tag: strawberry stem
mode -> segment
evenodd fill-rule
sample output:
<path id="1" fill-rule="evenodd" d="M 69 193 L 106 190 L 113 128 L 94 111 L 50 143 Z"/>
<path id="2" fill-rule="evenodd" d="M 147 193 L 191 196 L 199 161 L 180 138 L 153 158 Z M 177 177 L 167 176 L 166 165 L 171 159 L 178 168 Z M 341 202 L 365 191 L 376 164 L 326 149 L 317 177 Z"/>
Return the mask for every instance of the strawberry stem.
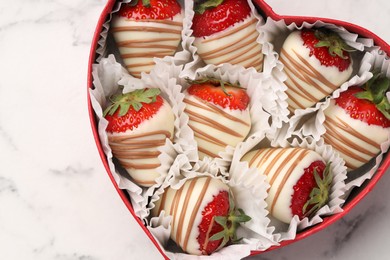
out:
<path id="1" fill-rule="evenodd" d="M 347 52 L 351 52 L 356 51 L 355 49 L 348 45 L 346 43 L 337 33 L 326 29 L 321 28 L 323 29 L 319 29 L 315 30 L 315 34 L 316 38 L 320 41 L 314 46 L 317 47 L 327 47 L 330 55 L 334 57 L 335 56 L 337 56 L 343 59 L 347 59 L 348 58 L 344 55 L 344 51 Z"/>
<path id="2" fill-rule="evenodd" d="M 204 0 L 206 1 L 201 1 L 194 6 L 194 10 L 196 13 L 203 14 L 206 10 L 217 7 L 218 6 L 223 3 L 224 0 Z"/>
<path id="3" fill-rule="evenodd" d="M 142 0 L 142 2 L 143 6 L 148 7 L 150 7 L 150 0 Z"/>
<path id="4" fill-rule="evenodd" d="M 124 116 L 132 106 L 134 110 L 139 111 L 142 107 L 143 103 L 149 104 L 155 102 L 156 102 L 156 97 L 162 92 L 157 88 L 152 88 L 150 89 L 139 89 L 132 92 L 127 93 L 123 94 L 119 94 L 110 98 L 112 104 L 106 108 L 103 114 L 105 116 L 108 114 L 112 116 L 119 108 L 118 116 Z"/>
<path id="5" fill-rule="evenodd" d="M 201 84 L 208 83 L 217 87 L 221 87 L 223 92 L 228 96 L 231 96 L 231 94 L 227 92 L 225 85 L 226 86 L 227 86 L 235 88 L 243 89 L 238 82 L 235 84 L 212 77 L 205 77 L 196 80 L 192 80 L 188 78 L 186 78 L 186 81 L 190 84 Z"/>
<path id="6" fill-rule="evenodd" d="M 142 0 L 142 4 L 143 6 L 148 8 L 151 7 L 150 0 Z M 138 4 L 139 0 L 134 0 L 129 3 L 127 4 L 131 6 L 136 6 Z"/>
<path id="7" fill-rule="evenodd" d="M 322 179 L 315 168 L 313 173 L 317 185 L 318 186 L 311 191 L 309 200 L 305 204 L 302 211 L 305 217 L 310 217 L 327 203 L 329 198 L 329 192 L 330 188 L 333 178 L 330 168 L 331 163 L 329 162 L 323 172 L 323 176 Z"/>
<path id="8" fill-rule="evenodd" d="M 390 88 L 390 79 L 385 76 L 379 71 L 373 71 L 373 77 L 362 87 L 365 91 L 354 94 L 358 98 L 367 100 L 375 104 L 378 110 L 388 119 L 390 119 L 390 104 L 388 99 L 386 95 Z"/>
<path id="9" fill-rule="evenodd" d="M 240 224 L 250 221 L 252 219 L 241 209 L 236 209 L 233 197 L 229 192 L 229 212 L 227 216 L 216 216 L 212 219 L 214 221 L 223 227 L 223 230 L 215 234 L 209 238 L 209 241 L 223 240 L 217 250 L 222 248 L 229 242 L 236 243 L 242 240 L 237 238 L 236 231 Z"/>

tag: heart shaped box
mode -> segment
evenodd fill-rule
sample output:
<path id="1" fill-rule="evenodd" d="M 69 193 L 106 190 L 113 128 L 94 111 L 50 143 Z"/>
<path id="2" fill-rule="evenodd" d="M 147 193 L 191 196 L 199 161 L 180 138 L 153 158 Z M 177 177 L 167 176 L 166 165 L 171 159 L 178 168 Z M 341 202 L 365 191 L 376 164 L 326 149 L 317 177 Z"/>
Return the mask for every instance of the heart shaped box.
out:
<path id="1" fill-rule="evenodd" d="M 282 241 L 279 246 L 271 247 L 265 251 L 273 250 L 300 240 L 314 234 L 332 224 L 344 216 L 353 208 L 374 188 L 376 184 L 384 174 L 390 165 L 390 157 L 387 152 L 377 171 L 369 181 L 364 182 L 361 186 L 354 189 L 349 196 L 343 207 L 343 212 L 332 215 L 324 218 L 323 222 L 304 230 L 297 234 L 294 240 L 290 240 Z M 343 21 L 325 18 L 296 16 L 285 16 L 276 14 L 269 5 L 262 0 L 252 0 L 260 14 L 265 18 L 269 17 L 276 21 L 284 20 L 287 25 L 293 23 L 300 27 L 304 22 L 313 23 L 320 21 L 326 23 L 335 24 L 344 28 L 350 32 L 355 33 L 364 38 L 373 39 L 375 45 L 379 47 L 389 56 L 390 54 L 390 46 L 382 39 L 370 31 L 359 26 Z M 163 256 L 168 259 L 164 250 L 145 226 L 143 222 L 136 216 L 128 196 L 124 191 L 119 188 L 109 168 L 107 158 L 103 150 L 101 142 L 98 133 L 96 116 L 92 107 L 90 92 L 87 93 L 89 114 L 93 133 L 96 144 L 103 163 L 112 182 L 119 195 L 133 216 Z M 100 34 L 107 19 L 115 3 L 115 0 L 108 0 L 108 1 L 102 12 L 98 21 L 92 42 L 88 68 L 88 90 L 93 88 L 92 66 L 96 61 L 96 52 L 100 38 Z M 252 251 L 251 255 L 261 254 L 264 251 Z"/>

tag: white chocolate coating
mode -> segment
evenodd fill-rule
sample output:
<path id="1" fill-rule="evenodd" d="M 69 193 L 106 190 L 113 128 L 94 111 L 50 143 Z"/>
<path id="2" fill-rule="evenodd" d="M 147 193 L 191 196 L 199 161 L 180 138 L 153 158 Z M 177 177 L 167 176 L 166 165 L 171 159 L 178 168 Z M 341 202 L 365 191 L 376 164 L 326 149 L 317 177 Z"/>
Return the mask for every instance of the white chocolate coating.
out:
<path id="1" fill-rule="evenodd" d="M 324 113 L 326 117 L 324 124 L 326 131 L 323 137 L 326 143 L 330 144 L 340 155 L 344 159 L 349 170 L 357 169 L 377 155 L 380 151 L 380 145 L 389 138 L 390 128 L 385 128 L 375 125 L 370 125 L 360 120 L 351 118 L 350 115 L 345 112 L 345 110 L 337 105 L 333 98 L 330 102 L 329 107 L 324 110 Z"/>
<path id="2" fill-rule="evenodd" d="M 161 164 L 158 158 L 160 153 L 158 150 L 159 147 L 165 145 L 166 138 L 172 139 L 174 131 L 174 115 L 170 106 L 166 100 L 164 100 L 163 104 L 157 112 L 157 113 L 147 120 L 143 121 L 137 128 L 121 133 L 113 133 L 107 132 L 109 143 L 114 155 L 119 161 L 124 168 L 125 168 L 136 184 L 146 187 L 149 187 L 155 184 L 155 179 L 159 177 L 159 174 L 156 170 Z"/>
<path id="3" fill-rule="evenodd" d="M 117 44 L 122 58 L 130 74 L 138 78 L 141 76 L 141 72 L 149 73 L 154 65 L 154 57 L 162 58 L 166 56 L 172 56 L 176 51 L 181 39 L 181 33 L 183 26 L 183 10 L 171 19 L 163 20 L 130 20 L 124 17 L 118 15 L 114 16 L 111 24 L 114 38 Z"/>
<path id="4" fill-rule="evenodd" d="M 198 50 L 198 54 L 206 64 L 213 64 L 218 65 L 223 63 L 227 63 L 241 65 L 246 68 L 253 67 L 258 71 L 262 71 L 263 62 L 262 45 L 256 41 L 259 34 L 256 28 L 257 19 L 252 14 L 240 22 L 220 32 L 218 32 L 212 35 L 203 37 L 196 37 L 194 43 Z"/>
<path id="5" fill-rule="evenodd" d="M 242 110 L 233 110 L 228 108 L 224 108 L 202 100 L 190 94 L 186 91 L 186 97 L 184 101 L 186 105 L 185 111 L 189 117 L 189 126 L 194 132 L 196 142 L 197 142 L 199 154 L 199 158 L 202 159 L 206 156 L 214 157 L 218 157 L 218 153 L 224 150 L 229 145 L 235 147 L 237 144 L 245 139 L 249 132 L 251 127 L 251 122 L 249 108 Z"/>
<path id="6" fill-rule="evenodd" d="M 200 247 L 197 238 L 199 235 L 198 227 L 202 220 L 202 210 L 222 191 L 230 192 L 228 186 L 219 180 L 209 177 L 197 177 L 186 182 L 178 191 L 171 188 L 166 189 L 164 193 L 155 205 L 151 212 L 152 216 L 158 216 L 163 209 L 166 216 L 172 216 L 171 228 L 171 237 L 184 251 L 194 255 L 201 255 Z"/>
<path id="7" fill-rule="evenodd" d="M 322 99 L 330 94 L 341 85 L 348 80 L 352 73 L 352 61 L 348 69 L 341 72 L 336 66 L 328 66 L 321 65 L 320 61 L 314 55 L 310 56 L 310 50 L 304 44 L 300 31 L 293 31 L 286 39 L 281 50 L 280 59 L 284 66 L 284 71 L 287 76 L 286 84 L 288 88 L 286 93 L 289 97 L 287 101 L 289 105 L 289 110 L 292 112 L 299 108 L 302 109 L 310 107 Z"/>
<path id="8" fill-rule="evenodd" d="M 268 181 L 271 187 L 268 192 L 268 197 L 266 198 L 267 208 L 271 215 L 277 219 L 285 223 L 289 223 L 293 217 L 290 206 L 292 203 L 292 196 L 294 192 L 293 188 L 304 173 L 304 169 L 310 166 L 315 161 L 323 161 L 322 157 L 314 151 L 301 148 L 267 148 L 249 152 L 240 160 L 249 162 L 249 167 L 256 167 L 260 173 L 266 175 Z"/>

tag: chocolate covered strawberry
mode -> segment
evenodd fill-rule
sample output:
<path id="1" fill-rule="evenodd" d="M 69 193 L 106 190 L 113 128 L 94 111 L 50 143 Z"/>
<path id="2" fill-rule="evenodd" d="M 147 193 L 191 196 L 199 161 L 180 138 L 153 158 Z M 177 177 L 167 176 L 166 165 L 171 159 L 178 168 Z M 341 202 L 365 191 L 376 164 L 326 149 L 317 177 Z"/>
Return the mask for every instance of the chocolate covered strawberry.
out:
<path id="1" fill-rule="evenodd" d="M 175 0 L 134 0 L 127 4 L 122 4 L 121 9 L 114 16 L 111 25 L 111 29 L 123 61 L 130 74 L 139 78 L 142 72 L 148 73 L 154 67 L 154 57 L 162 58 L 173 55 L 178 47 L 181 37 L 181 33 L 183 26 L 183 12 L 179 3 Z"/>
<path id="2" fill-rule="evenodd" d="M 352 73 L 352 59 L 349 52 L 353 51 L 352 47 L 348 46 L 342 38 L 335 32 L 321 28 L 317 29 L 305 29 L 298 31 L 293 31 L 286 39 L 282 47 L 280 55 L 280 60 L 284 65 L 284 71 L 288 77 L 285 83 L 288 88 L 286 92 L 288 99 L 289 109 L 293 114 L 296 109 L 302 109 L 310 107 L 322 99 L 330 94 L 349 78 Z"/>
<path id="3" fill-rule="evenodd" d="M 230 243 L 238 241 L 236 234 L 236 230 L 240 223 L 249 221 L 251 218 L 244 213 L 241 209 L 236 209 L 234 199 L 228 186 L 221 181 L 210 177 L 198 177 L 189 180 L 178 190 L 170 188 L 166 189 L 152 211 L 152 216 L 159 216 L 160 212 L 164 211 L 166 216 L 168 215 L 172 216 L 171 227 L 171 237 L 185 252 L 196 255 L 208 255 Z"/>
<path id="4" fill-rule="evenodd" d="M 241 160 L 249 162 L 249 167 L 256 167 L 261 174 L 265 175 L 270 185 L 266 201 L 268 210 L 273 217 L 285 223 L 290 223 L 291 219 L 296 215 L 301 219 L 305 217 L 310 217 L 328 202 L 329 192 L 332 181 L 332 175 L 330 171 L 330 167 L 319 154 L 311 150 L 300 148 L 265 148 L 247 153 Z"/>
<path id="5" fill-rule="evenodd" d="M 174 115 L 170 106 L 160 95 L 160 90 L 155 88 L 136 90 L 129 93 L 117 95 L 112 99 L 113 103 L 105 110 L 104 115 L 108 123 L 106 130 L 110 147 L 114 156 L 118 159 L 121 165 L 125 168 L 136 184 L 146 187 L 152 186 L 160 175 L 156 170 L 161 164 L 158 158 L 160 154 L 159 147 L 164 146 L 167 138 L 172 139 L 174 130 Z"/>
<path id="6" fill-rule="evenodd" d="M 340 155 L 344 159 L 349 170 L 353 170 L 358 168 L 379 154 L 381 144 L 389 139 L 390 129 L 390 105 L 386 95 L 390 87 L 390 80 L 378 73 L 375 73 L 373 78 L 361 87 L 354 86 L 341 93 L 338 98 L 330 100 L 329 107 L 324 110 L 325 118 L 324 125 L 326 129 L 324 136 L 325 142 L 331 145 Z"/>
<path id="7" fill-rule="evenodd" d="M 195 39 L 194 44 L 197 48 L 197 52 L 205 63 L 218 65 L 226 63 L 242 65 L 246 68 L 252 67 L 261 72 L 263 60 L 262 47 L 257 41 L 259 34 L 256 28 L 257 20 L 252 13 L 247 0 L 207 0 L 196 2 L 194 8 L 195 14 L 193 20 L 192 28 Z"/>
<path id="8" fill-rule="evenodd" d="M 204 156 L 217 157 L 219 152 L 224 150 L 229 145 L 235 147 L 237 144 L 245 139 L 249 132 L 251 127 L 251 120 L 248 106 L 250 100 L 245 89 L 221 80 L 204 78 L 196 81 L 192 81 L 192 85 L 185 91 L 185 97 L 184 101 L 186 105 L 185 110 L 189 117 L 189 126 L 194 132 L 194 136 L 198 146 L 199 156 L 202 160 Z"/>

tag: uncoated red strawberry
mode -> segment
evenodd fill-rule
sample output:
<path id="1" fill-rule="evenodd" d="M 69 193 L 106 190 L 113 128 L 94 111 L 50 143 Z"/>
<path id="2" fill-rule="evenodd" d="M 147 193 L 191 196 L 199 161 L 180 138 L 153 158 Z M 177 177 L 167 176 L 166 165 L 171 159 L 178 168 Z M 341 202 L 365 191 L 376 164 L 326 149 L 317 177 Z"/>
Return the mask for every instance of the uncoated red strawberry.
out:
<path id="1" fill-rule="evenodd" d="M 322 28 L 315 29 L 305 29 L 294 31 L 287 37 L 282 47 L 280 54 L 280 60 L 284 65 L 284 71 L 287 76 L 285 83 L 287 87 L 288 102 L 290 112 L 294 113 L 296 109 L 304 109 L 312 106 L 341 86 L 342 83 L 346 82 L 352 73 L 352 59 L 349 53 L 354 49 L 347 45 L 341 37 L 335 32 Z"/>
<path id="2" fill-rule="evenodd" d="M 123 61 L 130 74 L 136 77 L 140 78 L 142 72 L 149 73 L 154 65 L 154 58 L 162 58 L 166 56 L 172 56 L 178 47 L 181 39 L 181 33 L 183 25 L 183 13 L 180 4 L 175 0 L 137 0 L 127 4 L 122 4 L 119 12 L 115 14 L 111 23 L 111 29 Z"/>
<path id="3" fill-rule="evenodd" d="M 172 140 L 174 129 L 174 115 L 170 106 L 160 95 L 160 90 L 155 88 L 150 89 L 141 89 L 128 93 L 118 95 L 112 98 L 112 104 L 106 109 L 104 114 L 107 121 L 108 125 L 106 130 L 110 147 L 114 156 L 127 171 L 135 183 L 141 186 L 149 187 L 153 185 L 159 176 L 157 169 L 161 164 L 158 158 L 161 152 L 157 149 L 165 144 L 167 138 Z"/>
<path id="4" fill-rule="evenodd" d="M 207 176 L 187 180 L 180 189 L 176 190 L 172 188 L 166 189 L 157 202 L 152 212 L 152 216 L 159 216 L 161 211 L 164 211 L 166 216 L 172 216 L 171 227 L 171 238 L 186 252 L 196 255 L 209 255 L 230 243 L 238 241 L 235 230 L 241 223 L 249 221 L 251 218 L 245 214 L 242 210 L 235 208 L 234 199 L 228 186 L 220 180 Z"/>
<path id="5" fill-rule="evenodd" d="M 259 34 L 256 28 L 257 20 L 253 14 L 248 4 L 247 0 L 208 0 L 196 2 L 194 8 L 195 14 L 193 20 L 192 28 L 195 39 L 194 44 L 197 48 L 197 52 L 202 59 L 207 64 L 213 64 L 217 65 L 227 63 L 241 65 L 246 68 L 253 67 L 258 71 L 262 71 L 262 64 L 263 60 L 262 47 L 257 41 Z"/>
<path id="6" fill-rule="evenodd" d="M 199 156 L 202 160 L 205 156 L 214 157 L 218 157 L 218 153 L 224 150 L 229 145 L 234 147 L 241 141 L 245 139 L 249 132 L 251 127 L 251 122 L 249 108 L 248 106 L 250 101 L 245 89 L 227 82 L 221 80 L 206 78 L 195 81 L 191 81 L 192 85 L 185 91 L 185 97 L 184 102 L 186 106 L 185 111 L 189 117 L 188 124 L 193 131 L 195 139 L 198 145 Z"/>
<path id="7" fill-rule="evenodd" d="M 258 169 L 260 174 L 265 175 L 270 185 L 266 201 L 268 205 L 267 209 L 274 218 L 289 224 L 295 214 L 301 219 L 312 216 L 322 207 L 328 202 L 330 188 L 333 178 L 330 169 L 330 163 L 326 164 L 321 156 L 314 151 L 302 148 L 264 148 L 247 153 L 241 160 L 249 162 L 249 167 L 254 167 Z"/>
<path id="8" fill-rule="evenodd" d="M 325 142 L 333 146 L 334 148 L 346 162 L 348 169 L 353 170 L 358 168 L 377 156 L 381 149 L 381 144 L 390 138 L 390 105 L 386 95 L 390 87 L 390 80 L 376 71 L 373 78 L 361 87 L 357 86 L 353 86 L 342 92 L 338 98 L 331 100 L 329 106 L 325 109 L 324 113 L 326 117 L 324 124 L 326 131 L 324 135 Z"/>

